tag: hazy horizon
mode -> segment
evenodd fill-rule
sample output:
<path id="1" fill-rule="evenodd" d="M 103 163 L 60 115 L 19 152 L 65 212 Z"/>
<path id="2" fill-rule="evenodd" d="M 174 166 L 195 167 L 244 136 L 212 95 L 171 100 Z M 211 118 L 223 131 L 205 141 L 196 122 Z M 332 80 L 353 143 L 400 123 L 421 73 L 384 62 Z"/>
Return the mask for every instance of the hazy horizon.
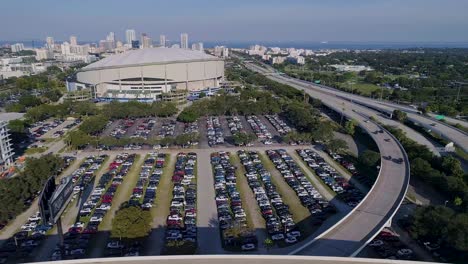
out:
<path id="1" fill-rule="evenodd" d="M 191 41 L 261 41 L 266 42 L 279 41 L 318 42 L 322 41 L 399 43 L 406 42 L 451 42 L 458 43 L 468 42 L 468 17 L 465 12 L 468 8 L 468 1 L 446 0 L 385 0 L 332 0 L 328 1 L 300 0 L 285 1 L 275 0 L 216 2 L 206 0 L 190 1 L 185 0 L 161 1 L 140 0 L 131 2 L 120 0 L 108 1 L 72 0 L 68 1 L 48 0 L 39 1 L 21 0 L 2 3 L 2 13 L 3 21 L 10 21 L 9 25 L 0 27 L 0 40 L 43 40 L 49 35 L 58 40 L 67 40 L 71 34 L 77 36 L 79 41 L 97 41 L 104 38 L 109 31 L 115 32 L 117 40 L 125 40 L 125 29 L 135 29 L 138 35 L 145 32 L 157 42 L 160 34 L 165 34 L 169 40 L 178 41 L 180 33 L 187 32 Z"/>

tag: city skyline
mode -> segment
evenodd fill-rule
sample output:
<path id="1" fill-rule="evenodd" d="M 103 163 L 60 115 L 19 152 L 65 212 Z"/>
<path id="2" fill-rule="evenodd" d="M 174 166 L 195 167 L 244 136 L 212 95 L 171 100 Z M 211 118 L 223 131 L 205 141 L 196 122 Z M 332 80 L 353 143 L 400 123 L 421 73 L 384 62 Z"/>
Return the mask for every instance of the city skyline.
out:
<path id="1" fill-rule="evenodd" d="M 436 41 L 457 42 L 468 42 L 468 35 L 464 29 L 468 26 L 468 19 L 464 13 L 468 6 L 467 2 L 454 0 L 442 1 L 431 0 L 427 1 L 420 0 L 408 1 L 397 0 L 383 1 L 345 1 L 335 0 L 325 2 L 296 0 L 285 3 L 278 1 L 257 1 L 253 2 L 241 1 L 211 5 L 205 0 L 194 3 L 187 1 L 176 1 L 169 3 L 157 1 L 141 1 L 134 5 L 127 5 L 120 1 L 113 1 L 113 5 L 109 5 L 107 1 L 100 1 L 91 9 L 85 1 L 67 3 L 51 0 L 39 2 L 27 1 L 31 8 L 24 10 L 24 0 L 20 3 L 12 1 L 2 5 L 4 20 L 16 21 L 14 27 L 1 27 L 0 32 L 3 41 L 41 39 L 51 35 L 58 40 L 66 40 L 72 34 L 84 41 L 96 41 L 109 32 L 120 32 L 115 36 L 120 40 L 125 41 L 125 30 L 133 28 L 139 32 L 144 32 L 155 38 L 163 33 L 170 41 L 175 42 L 181 32 L 186 32 L 198 41 L 218 41 L 222 40 L 233 41 L 276 41 L 280 40 L 299 41 L 329 41 L 432 42 Z M 165 9 L 164 15 L 154 16 L 154 8 Z M 425 12 L 420 12 L 423 7 Z"/>

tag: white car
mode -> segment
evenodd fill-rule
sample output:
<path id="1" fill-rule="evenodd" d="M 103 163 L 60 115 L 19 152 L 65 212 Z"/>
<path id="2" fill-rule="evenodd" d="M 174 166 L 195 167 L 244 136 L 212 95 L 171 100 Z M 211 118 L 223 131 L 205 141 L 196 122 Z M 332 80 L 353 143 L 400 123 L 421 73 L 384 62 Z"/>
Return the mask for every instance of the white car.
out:
<path id="1" fill-rule="evenodd" d="M 184 218 L 177 215 L 170 215 L 169 217 L 168 215 L 168 220 L 180 221 L 184 220 L 182 219 Z"/>
<path id="2" fill-rule="evenodd" d="M 101 204 L 98 209 L 105 210 L 110 210 L 111 206 L 108 204 Z"/>
<path id="3" fill-rule="evenodd" d="M 188 212 L 184 215 L 187 217 L 196 217 L 196 213 L 192 212 Z"/>
<path id="4" fill-rule="evenodd" d="M 41 217 L 37 215 L 34 215 L 30 217 L 29 216 L 28 221 L 34 222 L 42 220 L 41 219 Z"/>
<path id="5" fill-rule="evenodd" d="M 184 204 L 182 202 L 176 201 L 172 201 L 171 204 L 171 206 L 180 207 L 182 207 Z"/>
<path id="6" fill-rule="evenodd" d="M 84 228 L 84 223 L 82 222 L 77 222 L 73 225 L 72 226 L 72 227 L 83 228 Z"/>
<path id="7" fill-rule="evenodd" d="M 249 244 L 245 244 L 241 246 L 241 249 L 244 251 L 248 251 L 255 250 L 256 248 L 254 244 L 250 243 Z"/>
<path id="8" fill-rule="evenodd" d="M 94 217 L 94 216 L 90 218 L 90 222 L 100 222 L 104 219 L 101 217 Z"/>
<path id="9" fill-rule="evenodd" d="M 146 209 L 151 208 L 154 206 L 150 203 L 146 203 L 142 205 L 142 208 L 148 208 Z"/>

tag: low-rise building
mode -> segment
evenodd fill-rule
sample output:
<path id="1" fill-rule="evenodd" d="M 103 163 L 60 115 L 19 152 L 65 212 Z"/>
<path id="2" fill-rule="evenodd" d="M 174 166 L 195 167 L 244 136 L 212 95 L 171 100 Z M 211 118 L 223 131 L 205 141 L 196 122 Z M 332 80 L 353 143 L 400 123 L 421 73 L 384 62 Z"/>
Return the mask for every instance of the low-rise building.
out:
<path id="1" fill-rule="evenodd" d="M 14 154 L 12 146 L 8 128 L 7 127 L 8 123 L 4 121 L 0 121 L 0 166 L 3 167 L 7 167 L 13 163 L 13 156 Z"/>

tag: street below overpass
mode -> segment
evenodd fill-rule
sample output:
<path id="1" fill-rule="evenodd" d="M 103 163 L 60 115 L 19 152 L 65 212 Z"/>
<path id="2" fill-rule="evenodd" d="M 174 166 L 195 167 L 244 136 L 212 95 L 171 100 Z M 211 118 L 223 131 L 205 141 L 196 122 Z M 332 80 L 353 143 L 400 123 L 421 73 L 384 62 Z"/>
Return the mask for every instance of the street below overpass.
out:
<path id="1" fill-rule="evenodd" d="M 380 173 L 373 187 L 360 204 L 339 222 L 313 240 L 305 242 L 289 254 L 331 256 L 354 256 L 371 240 L 372 240 L 391 219 L 398 209 L 405 196 L 409 183 L 409 164 L 406 153 L 398 141 L 387 131 L 367 118 L 375 113 L 366 107 L 359 105 L 330 94 L 321 92 L 311 88 L 307 85 L 295 82 L 286 77 L 266 74 L 266 78 L 288 85 L 299 90 L 303 90 L 310 96 L 321 100 L 323 104 L 339 113 L 343 113 L 348 118 L 356 120 L 360 127 L 369 134 L 378 146 L 382 158 Z M 260 73 L 265 73 L 260 67 L 247 62 L 247 68 Z M 401 163 L 396 161 L 401 158 Z M 392 157 L 388 159 L 382 157 Z"/>

